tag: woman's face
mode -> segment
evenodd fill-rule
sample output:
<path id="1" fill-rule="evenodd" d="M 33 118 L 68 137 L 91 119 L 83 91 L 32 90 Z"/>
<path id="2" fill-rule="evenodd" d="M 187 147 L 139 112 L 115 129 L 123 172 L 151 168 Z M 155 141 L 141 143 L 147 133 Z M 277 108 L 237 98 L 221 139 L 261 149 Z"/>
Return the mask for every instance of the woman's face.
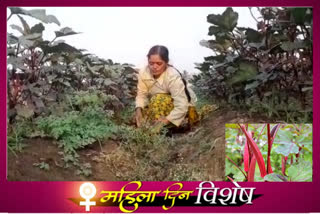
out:
<path id="1" fill-rule="evenodd" d="M 151 55 L 148 60 L 149 68 L 151 71 L 154 77 L 157 78 L 165 71 L 167 67 L 167 63 L 161 59 L 160 55 L 156 54 L 155 55 Z"/>

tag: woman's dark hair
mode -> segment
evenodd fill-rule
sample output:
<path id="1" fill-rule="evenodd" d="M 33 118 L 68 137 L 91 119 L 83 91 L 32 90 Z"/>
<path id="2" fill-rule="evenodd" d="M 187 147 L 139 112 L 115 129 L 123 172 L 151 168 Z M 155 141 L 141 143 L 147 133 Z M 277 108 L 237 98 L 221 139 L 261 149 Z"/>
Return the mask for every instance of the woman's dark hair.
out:
<path id="1" fill-rule="evenodd" d="M 149 51 L 147 55 L 147 56 L 149 59 L 151 55 L 159 55 L 163 61 L 165 61 L 167 64 L 169 61 L 169 52 L 167 48 L 167 47 L 160 45 L 155 45 L 157 46 L 153 46 Z"/>

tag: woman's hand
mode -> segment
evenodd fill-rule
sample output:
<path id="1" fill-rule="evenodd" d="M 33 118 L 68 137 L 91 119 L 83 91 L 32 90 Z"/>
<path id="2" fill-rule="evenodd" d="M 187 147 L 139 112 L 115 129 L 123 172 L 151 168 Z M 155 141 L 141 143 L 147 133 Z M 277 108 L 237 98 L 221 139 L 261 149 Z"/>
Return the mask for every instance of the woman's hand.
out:
<path id="1" fill-rule="evenodd" d="M 161 117 L 156 121 L 163 123 L 164 125 L 168 125 L 170 123 L 169 119 L 168 121 L 165 117 Z"/>
<path id="2" fill-rule="evenodd" d="M 142 109 L 143 108 L 139 107 L 137 108 L 136 109 L 135 114 L 135 118 L 137 127 L 141 127 L 141 126 L 143 122 L 143 118 Z"/>
<path id="3" fill-rule="evenodd" d="M 162 117 L 157 120 L 155 122 L 151 128 L 151 133 L 155 134 L 159 134 L 163 128 L 164 127 L 170 123 L 171 122 L 164 117 Z"/>

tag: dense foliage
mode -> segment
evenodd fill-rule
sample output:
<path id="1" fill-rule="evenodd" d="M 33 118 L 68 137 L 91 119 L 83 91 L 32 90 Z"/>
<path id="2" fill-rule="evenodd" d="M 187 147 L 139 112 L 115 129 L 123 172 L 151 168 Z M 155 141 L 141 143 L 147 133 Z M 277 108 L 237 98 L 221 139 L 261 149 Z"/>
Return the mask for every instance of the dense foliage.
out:
<path id="1" fill-rule="evenodd" d="M 96 142 L 100 144 L 101 152 L 104 142 L 113 141 L 120 143 L 114 153 L 101 155 L 120 180 L 142 179 L 157 180 L 190 180 L 201 179 L 199 167 L 183 161 L 175 149 L 184 146 L 199 146 L 200 151 L 191 157 L 203 154 L 208 157 L 216 144 L 211 142 L 209 132 L 204 134 L 196 141 L 187 136 L 183 143 L 167 138 L 164 133 L 155 134 L 154 130 L 146 127 L 138 129 L 129 125 L 134 110 L 132 102 L 136 92 L 136 70 L 128 64 L 114 63 L 111 59 L 105 60 L 70 45 L 60 38 L 79 34 L 67 26 L 55 31 L 55 37 L 50 40 L 44 40 L 43 35 L 47 23 L 61 24 L 57 18 L 40 9 L 28 10 L 12 7 L 8 21 L 13 16 L 17 16 L 22 25 L 10 25 L 15 33 L 7 33 L 7 75 L 8 149 L 16 155 L 24 148 L 23 139 L 37 137 L 49 137 L 63 149 L 62 156 L 66 169 L 72 165 L 76 166 L 79 174 L 88 175 L 92 174 L 90 163 L 79 163 L 78 150 Z M 208 15 L 208 21 L 214 25 L 209 28 L 209 35 L 215 36 L 213 40 L 202 41 L 201 44 L 212 49 L 215 55 L 205 58 L 205 62 L 197 66 L 202 71 L 192 79 L 199 93 L 215 100 L 220 103 L 226 102 L 235 106 L 249 107 L 249 112 L 268 112 L 270 116 L 282 117 L 284 111 L 287 119 L 311 121 L 312 114 L 312 8 L 265 8 L 259 9 L 262 17 L 257 19 L 258 30 L 237 27 L 238 14 L 229 8 L 221 15 Z M 261 145 L 261 154 L 272 166 L 273 174 L 268 169 L 263 175 L 264 180 L 309 180 L 312 160 L 312 145 L 309 125 L 295 126 L 279 126 L 279 131 L 275 138 L 272 153 L 265 150 L 266 146 Z M 248 171 L 239 170 L 245 162 L 243 154 L 244 144 L 239 138 L 244 131 L 239 127 L 226 131 L 227 147 L 227 154 L 234 163 L 226 162 L 227 175 L 234 180 L 262 180 L 259 176 L 248 175 Z M 249 130 L 254 132 L 261 131 L 261 143 L 266 141 L 265 137 L 267 130 L 255 125 L 248 125 Z M 206 105 L 199 112 L 201 117 L 214 110 L 213 106 Z M 49 164 L 41 160 L 33 165 L 45 170 L 50 170 Z M 27 15 L 41 22 L 30 27 L 26 20 Z M 253 151 L 244 156 L 250 163 L 256 156 Z M 308 169 L 306 176 L 300 174 L 300 169 Z M 262 162 L 261 158 L 256 158 L 260 167 Z M 211 99 L 200 100 L 211 104 Z M 255 165 L 252 161 L 251 174 Z M 254 140 L 258 142 L 255 133 Z"/>
<path id="2" fill-rule="evenodd" d="M 12 33 L 7 33 L 7 78 L 8 92 L 7 97 L 8 119 L 8 148 L 15 153 L 23 148 L 22 139 L 33 137 L 51 137 L 57 140 L 63 149 L 65 162 L 77 163 L 77 150 L 95 142 L 104 140 L 112 137 L 117 127 L 113 116 L 124 110 L 132 101 L 136 92 L 136 71 L 128 64 L 114 63 L 110 60 L 105 60 L 74 47 L 60 39 L 64 37 L 79 34 L 68 27 L 55 31 L 55 37 L 50 41 L 44 40 L 43 35 L 45 24 L 52 23 L 60 25 L 58 19 L 52 15 L 47 15 L 43 9 L 26 10 L 21 8 L 9 8 L 11 13 L 7 20 L 16 15 L 21 22 L 21 26 L 13 24 L 9 27 L 18 32 Z M 25 18 L 27 16 L 34 18 L 40 22 L 30 27 Z"/>
<path id="3" fill-rule="evenodd" d="M 40 9 L 30 10 L 25 10 L 21 8 L 10 8 L 11 14 L 8 20 L 14 15 L 18 16 L 22 26 L 15 25 L 11 25 L 11 29 L 17 30 L 20 36 L 10 33 L 7 34 L 7 60 L 8 68 L 7 72 L 8 88 L 8 116 L 13 123 L 18 117 L 27 118 L 32 118 L 42 115 L 49 115 L 48 107 L 65 101 L 67 95 L 72 95 L 78 91 L 98 90 L 105 94 L 113 95 L 115 99 L 107 105 L 110 110 L 121 109 L 135 94 L 136 78 L 134 69 L 127 64 L 123 65 L 99 58 L 91 54 L 84 54 L 84 50 L 78 49 L 68 44 L 63 40 L 57 40 L 67 36 L 79 34 L 67 26 L 59 30 L 55 31 L 55 36 L 51 41 L 43 40 L 43 33 L 46 23 L 53 23 L 60 25 L 58 19 L 51 15 L 47 15 L 45 11 Z M 42 22 L 30 27 L 23 16 L 30 16 Z"/>
<path id="4" fill-rule="evenodd" d="M 260 17 L 253 17 L 252 8 L 248 9 L 257 25 L 256 29 L 241 27 L 237 25 L 238 13 L 231 8 L 227 8 L 222 15 L 213 14 L 207 15 L 207 21 L 211 24 L 208 34 L 213 38 L 207 41 L 203 40 L 200 44 L 212 50 L 214 55 L 206 57 L 204 62 L 197 65 L 201 73 L 194 76 L 193 82 L 200 92 L 214 99 L 219 103 L 224 102 L 238 108 L 241 107 L 250 112 L 266 113 L 271 116 L 287 120 L 303 122 L 312 120 L 312 106 L 313 100 L 312 95 L 313 91 L 312 58 L 313 54 L 312 49 L 312 8 L 257 8 Z"/>
<path id="5" fill-rule="evenodd" d="M 226 176 L 237 181 L 312 181 L 312 124 L 252 124 L 246 125 L 226 124 Z"/>

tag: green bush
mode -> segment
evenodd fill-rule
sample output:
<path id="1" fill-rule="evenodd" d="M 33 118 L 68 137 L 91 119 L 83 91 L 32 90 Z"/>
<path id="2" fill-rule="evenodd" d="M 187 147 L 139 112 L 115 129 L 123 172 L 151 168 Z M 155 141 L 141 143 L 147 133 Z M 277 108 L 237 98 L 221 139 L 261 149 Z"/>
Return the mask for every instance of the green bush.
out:
<path id="1" fill-rule="evenodd" d="M 115 130 L 115 124 L 111 120 L 107 114 L 100 108 L 87 107 L 82 112 L 74 111 L 66 112 L 60 116 L 51 115 L 51 116 L 38 119 L 36 123 L 37 123 L 39 129 L 44 131 L 48 135 L 58 140 L 61 147 L 63 147 L 65 153 L 76 153 L 76 150 L 85 146 L 93 143 L 97 141 L 101 141 L 107 138 L 112 136 Z"/>
<path id="2" fill-rule="evenodd" d="M 202 72 L 194 76 L 192 81 L 197 91 L 217 102 L 226 104 L 236 108 L 264 114 L 266 112 L 269 117 L 299 122 L 312 122 L 313 86 L 313 68 L 312 64 L 313 48 L 313 39 L 312 34 L 313 30 L 312 17 L 313 12 L 312 8 L 288 8 L 266 7 L 264 8 L 257 8 L 259 16 L 253 18 L 257 23 L 257 29 L 238 26 L 238 13 L 231 8 L 227 8 L 222 14 L 209 14 L 206 19 L 211 25 L 208 30 L 208 35 L 211 36 L 210 40 L 202 40 L 199 44 L 212 50 L 212 56 L 204 57 L 204 62 L 197 64 L 197 68 Z M 252 8 L 247 11 L 251 12 Z"/>

